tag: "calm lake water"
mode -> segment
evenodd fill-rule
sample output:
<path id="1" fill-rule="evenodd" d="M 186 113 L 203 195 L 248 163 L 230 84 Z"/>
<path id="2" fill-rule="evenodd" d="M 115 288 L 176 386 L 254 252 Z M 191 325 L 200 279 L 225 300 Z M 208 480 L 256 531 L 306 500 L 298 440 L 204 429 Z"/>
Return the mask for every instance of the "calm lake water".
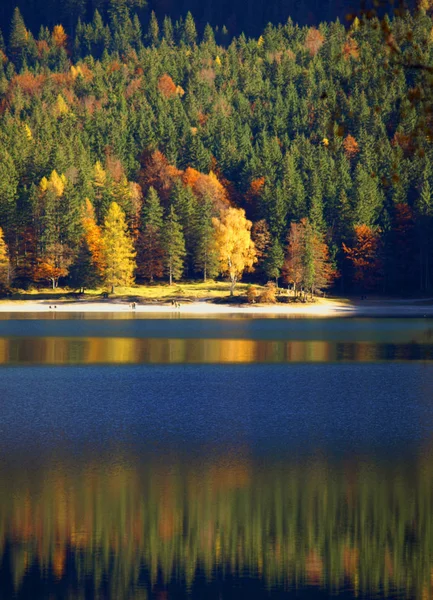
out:
<path id="1" fill-rule="evenodd" d="M 22 598 L 193 599 L 331 598 L 433 598 L 433 319 L 163 319 L 129 316 L 0 315 L 0 599 Z"/>

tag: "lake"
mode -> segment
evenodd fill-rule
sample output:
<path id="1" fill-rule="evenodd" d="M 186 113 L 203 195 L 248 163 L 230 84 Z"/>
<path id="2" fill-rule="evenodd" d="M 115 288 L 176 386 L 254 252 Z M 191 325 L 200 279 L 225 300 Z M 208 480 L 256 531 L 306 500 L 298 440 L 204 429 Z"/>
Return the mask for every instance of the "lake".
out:
<path id="1" fill-rule="evenodd" d="M 0 598 L 216 599 L 313 598 L 407 598 L 424 600 L 433 597 L 433 319 L 228 319 L 152 318 L 135 315 L 4 314 L 0 315 Z"/>

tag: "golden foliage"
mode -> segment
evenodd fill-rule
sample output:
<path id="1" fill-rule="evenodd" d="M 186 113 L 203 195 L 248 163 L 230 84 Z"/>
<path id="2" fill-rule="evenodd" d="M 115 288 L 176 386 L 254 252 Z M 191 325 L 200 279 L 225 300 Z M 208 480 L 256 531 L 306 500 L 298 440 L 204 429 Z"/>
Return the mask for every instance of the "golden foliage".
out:
<path id="1" fill-rule="evenodd" d="M 26 136 L 29 142 L 33 140 L 33 138 L 32 132 L 28 124 L 24 124 L 24 129 Z"/>
<path id="2" fill-rule="evenodd" d="M 100 227 L 97 225 L 93 205 L 87 197 L 82 208 L 81 222 L 86 242 L 92 256 L 92 261 L 99 274 L 102 275 L 105 267 L 103 244 L 102 234 Z"/>
<path id="3" fill-rule="evenodd" d="M 215 242 L 219 260 L 221 273 L 227 275 L 230 279 L 232 284 L 231 289 L 232 295 L 235 286 L 245 270 L 252 270 L 256 259 L 255 245 L 251 238 L 251 232 L 252 222 L 246 219 L 245 211 L 241 209 L 229 208 L 222 212 L 220 218 L 212 218 L 215 234 Z"/>
<path id="4" fill-rule="evenodd" d="M 39 187 L 42 194 L 48 191 L 52 191 L 57 198 L 62 197 L 65 189 L 66 183 L 66 178 L 64 174 L 60 175 L 54 169 L 51 174 L 49 179 L 43 177 L 40 182 Z"/>
<path id="5" fill-rule="evenodd" d="M 116 202 L 112 202 L 104 222 L 103 243 L 105 266 L 104 278 L 107 285 L 114 291 L 114 287 L 120 285 L 126 286 L 134 283 L 134 272 L 136 268 L 135 259 L 136 254 L 134 248 L 131 235 L 129 233 L 126 222 L 124 212 Z"/>
<path id="6" fill-rule="evenodd" d="M 6 243 L 4 239 L 3 229 L 0 226 L 0 287 L 8 282 L 9 270 L 9 257 L 8 248 Z"/>
<path id="7" fill-rule="evenodd" d="M 350 58 L 357 59 L 359 58 L 359 48 L 357 43 L 353 38 L 349 37 L 346 41 L 343 47 L 343 56 L 346 61 Z"/>
<path id="8" fill-rule="evenodd" d="M 67 35 L 62 25 L 58 25 L 54 26 L 52 37 L 54 45 L 58 47 L 58 48 L 67 46 L 66 45 L 67 39 Z"/>
<path id="9" fill-rule="evenodd" d="M 69 108 L 62 94 L 58 94 L 54 109 L 56 116 L 62 116 L 69 113 Z"/>

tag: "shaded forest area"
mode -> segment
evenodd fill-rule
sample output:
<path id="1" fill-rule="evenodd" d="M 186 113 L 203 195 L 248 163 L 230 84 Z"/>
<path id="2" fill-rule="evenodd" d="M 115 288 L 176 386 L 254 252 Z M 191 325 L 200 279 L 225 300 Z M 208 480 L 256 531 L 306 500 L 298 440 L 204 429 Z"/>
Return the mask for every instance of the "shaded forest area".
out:
<path id="1" fill-rule="evenodd" d="M 146 19 L 153 10 L 161 21 L 167 15 L 176 20 L 185 16 L 189 10 L 194 15 L 199 31 L 203 32 L 206 23 L 210 23 L 213 27 L 226 27 L 230 35 L 238 35 L 243 32 L 247 35 L 259 35 L 268 22 L 275 24 L 286 22 L 289 16 L 296 22 L 302 25 L 317 25 L 322 21 L 334 21 L 337 17 L 344 22 L 348 13 L 359 11 L 360 3 L 356 0 L 258 0 L 251 1 L 231 0 L 154 0 L 3 0 L 0 4 L 0 23 L 10 23 L 15 6 L 19 8 L 29 28 L 35 35 L 42 24 L 49 27 L 62 23 L 70 35 L 74 32 L 78 19 L 85 21 L 92 20 L 95 9 L 99 11 L 102 17 L 106 18 L 126 6 L 138 12 L 141 20 Z M 366 7 L 373 6 L 373 2 L 367 2 Z"/>
<path id="2" fill-rule="evenodd" d="M 314 291 L 334 283 L 343 291 L 375 290 L 390 293 L 430 291 L 432 283 L 433 247 L 431 74 L 433 39 L 430 3 L 423 1 L 418 10 L 390 19 L 355 19 L 348 28 L 337 21 L 304 28 L 289 20 L 283 25 L 268 25 L 258 38 L 234 37 L 207 26 L 200 32 L 191 13 L 177 22 L 152 15 L 148 23 L 140 19 L 140 6 L 130 11 L 126 2 L 112 2 L 88 22 L 79 21 L 73 34 L 60 23 L 32 34 L 18 9 L 0 40 L 0 228 L 0 279 L 18 285 L 61 280 L 82 287 L 92 287 L 102 282 L 112 287 L 140 280 L 227 275 L 234 285 L 244 269 L 255 268 L 251 278 L 263 282 L 283 276 L 288 284 Z M 234 259 L 222 251 L 242 238 L 245 250 L 237 273 L 230 272 Z"/>

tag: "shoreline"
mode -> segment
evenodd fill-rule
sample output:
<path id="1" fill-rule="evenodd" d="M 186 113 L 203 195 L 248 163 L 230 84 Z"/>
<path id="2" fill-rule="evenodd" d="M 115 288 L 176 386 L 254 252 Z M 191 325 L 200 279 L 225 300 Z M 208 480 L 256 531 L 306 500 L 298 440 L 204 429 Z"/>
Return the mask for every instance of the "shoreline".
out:
<path id="1" fill-rule="evenodd" d="M 318 302 L 309 304 L 279 304 L 271 305 L 219 304 L 208 301 L 197 301 L 181 303 L 180 307 L 176 308 L 167 303 L 143 304 L 136 303 L 136 309 L 131 309 L 131 303 L 120 300 L 96 301 L 77 300 L 73 301 L 63 300 L 55 302 L 46 300 L 34 301 L 30 300 L 4 301 L 0 302 L 0 313 L 53 313 L 57 314 L 84 313 L 88 314 L 97 313 L 107 313 L 151 315 L 190 316 L 215 318 L 234 315 L 264 317 L 315 317 L 319 318 L 350 317 L 433 317 L 433 304 L 422 304 L 426 300 L 412 301 L 399 300 L 367 301 L 360 303 L 335 300 L 320 299 Z"/>

